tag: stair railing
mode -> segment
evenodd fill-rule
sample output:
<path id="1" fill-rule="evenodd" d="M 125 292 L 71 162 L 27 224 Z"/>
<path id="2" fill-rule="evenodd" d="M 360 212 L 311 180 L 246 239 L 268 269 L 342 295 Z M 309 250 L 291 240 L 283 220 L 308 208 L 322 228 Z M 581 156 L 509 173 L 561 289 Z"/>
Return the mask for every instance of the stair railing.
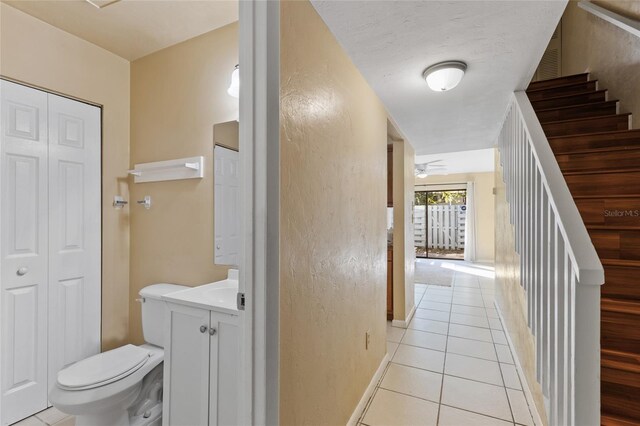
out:
<path id="1" fill-rule="evenodd" d="M 603 268 L 540 123 L 525 92 L 514 92 L 498 141 L 500 157 L 510 210 L 510 221 L 514 225 L 516 250 L 520 256 L 521 283 L 526 294 L 528 324 L 535 338 L 537 379 L 543 390 L 549 425 L 600 425 L 600 287 L 604 282 Z"/>

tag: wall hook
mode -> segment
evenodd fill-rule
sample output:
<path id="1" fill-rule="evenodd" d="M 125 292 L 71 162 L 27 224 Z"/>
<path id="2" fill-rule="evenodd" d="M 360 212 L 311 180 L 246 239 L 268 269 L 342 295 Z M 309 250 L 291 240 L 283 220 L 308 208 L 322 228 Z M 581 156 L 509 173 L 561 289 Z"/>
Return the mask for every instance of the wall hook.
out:
<path id="1" fill-rule="evenodd" d="M 148 196 L 145 196 L 143 200 L 141 200 L 137 201 L 137 203 L 144 206 L 147 210 L 151 208 L 151 197 L 147 195 Z"/>

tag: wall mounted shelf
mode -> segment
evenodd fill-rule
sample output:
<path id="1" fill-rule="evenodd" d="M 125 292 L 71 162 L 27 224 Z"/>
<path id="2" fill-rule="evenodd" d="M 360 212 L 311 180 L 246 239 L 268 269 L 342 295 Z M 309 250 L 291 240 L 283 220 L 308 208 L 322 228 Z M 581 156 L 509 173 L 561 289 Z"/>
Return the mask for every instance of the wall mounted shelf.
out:
<path id="1" fill-rule="evenodd" d="M 204 159 L 203 156 L 193 157 L 164 161 L 136 164 L 134 169 L 127 172 L 134 176 L 134 182 L 139 183 L 163 181 L 188 179 L 203 178 L 204 174 Z"/>

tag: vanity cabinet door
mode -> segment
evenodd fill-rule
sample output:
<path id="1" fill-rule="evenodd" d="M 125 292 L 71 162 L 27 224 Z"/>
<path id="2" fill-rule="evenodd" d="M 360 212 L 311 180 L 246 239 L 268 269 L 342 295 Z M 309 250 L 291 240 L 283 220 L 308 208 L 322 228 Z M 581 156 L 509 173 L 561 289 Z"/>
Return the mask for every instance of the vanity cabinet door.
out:
<path id="1" fill-rule="evenodd" d="M 212 311 L 210 319 L 211 329 L 210 352 L 211 367 L 210 372 L 210 389 L 209 393 L 210 399 L 209 426 L 225 426 L 238 424 L 238 384 L 239 376 L 238 371 L 239 365 L 238 361 L 239 353 L 238 316 L 220 313 Z"/>
<path id="2" fill-rule="evenodd" d="M 168 329 L 165 352 L 164 383 L 165 401 L 163 413 L 163 425 L 208 425 L 209 409 L 210 348 L 211 337 L 210 332 L 210 311 L 179 305 L 169 304 Z"/>

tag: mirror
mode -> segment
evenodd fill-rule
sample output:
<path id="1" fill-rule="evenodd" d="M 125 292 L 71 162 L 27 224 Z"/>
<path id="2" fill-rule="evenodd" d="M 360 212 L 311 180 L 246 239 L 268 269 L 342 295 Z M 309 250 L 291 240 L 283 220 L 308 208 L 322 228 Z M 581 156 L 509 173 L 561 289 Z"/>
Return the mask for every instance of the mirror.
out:
<path id="1" fill-rule="evenodd" d="M 213 129 L 214 147 L 214 260 L 214 264 L 238 266 L 239 262 L 240 240 L 239 187 L 239 123 L 234 121 L 215 124 Z"/>

